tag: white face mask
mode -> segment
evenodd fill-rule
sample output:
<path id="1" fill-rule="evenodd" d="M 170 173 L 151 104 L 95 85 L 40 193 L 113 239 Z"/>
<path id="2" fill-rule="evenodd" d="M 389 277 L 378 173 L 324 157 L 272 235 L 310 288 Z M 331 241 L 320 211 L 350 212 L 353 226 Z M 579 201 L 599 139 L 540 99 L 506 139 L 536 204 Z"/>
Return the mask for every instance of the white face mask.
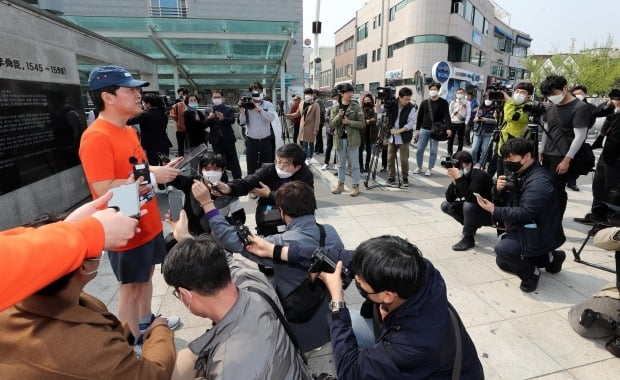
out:
<path id="1" fill-rule="evenodd" d="M 311 95 L 304 95 L 304 98 L 305 102 L 309 102 L 313 101 L 313 96 Z"/>
<path id="2" fill-rule="evenodd" d="M 430 90 L 429 93 L 430 96 L 433 97 L 437 96 L 438 95 L 438 91 L 436 90 Z"/>
<path id="3" fill-rule="evenodd" d="M 464 98 L 464 94 L 460 93 L 457 93 L 456 96 L 457 99 L 462 100 Z"/>
<path id="4" fill-rule="evenodd" d="M 460 171 L 462 171 L 462 175 L 465 176 L 469 173 L 470 170 L 468 168 L 464 168 Z"/>
<path id="5" fill-rule="evenodd" d="M 222 98 L 213 98 L 212 100 L 213 104 L 217 106 L 217 105 L 221 105 L 223 101 Z"/>
<path id="6" fill-rule="evenodd" d="M 584 101 L 585 97 L 585 96 L 581 94 L 576 94 L 578 95 L 574 95 L 575 97 L 581 101 Z"/>
<path id="7" fill-rule="evenodd" d="M 284 170 L 279 168 L 276 165 L 276 171 L 279 178 L 284 179 L 291 177 L 293 174 L 294 173 L 290 173 Z"/>
<path id="8" fill-rule="evenodd" d="M 554 104 L 556 104 L 556 105 L 560 103 L 564 100 L 566 94 L 562 93 L 557 95 L 552 95 L 548 96 L 548 100 Z"/>
<path id="9" fill-rule="evenodd" d="M 513 100 L 518 106 L 526 101 L 526 96 L 522 94 L 516 93 L 513 96 Z"/>
<path id="10" fill-rule="evenodd" d="M 203 178 L 211 183 L 215 183 L 215 182 L 220 180 L 222 175 L 222 172 L 218 171 L 202 171 Z"/>
<path id="11" fill-rule="evenodd" d="M 485 100 L 484 103 L 486 106 L 491 106 L 493 103 L 493 101 L 489 100 Z"/>

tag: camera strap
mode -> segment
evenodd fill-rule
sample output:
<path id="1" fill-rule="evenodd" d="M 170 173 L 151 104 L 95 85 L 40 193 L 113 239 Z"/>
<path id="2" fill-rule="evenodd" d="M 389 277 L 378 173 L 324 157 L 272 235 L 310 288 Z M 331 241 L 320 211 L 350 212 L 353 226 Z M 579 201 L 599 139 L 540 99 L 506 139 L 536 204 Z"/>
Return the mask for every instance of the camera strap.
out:
<path id="1" fill-rule="evenodd" d="M 274 311 L 277 317 L 280 321 L 291 341 L 296 350 L 301 357 L 305 365 L 309 365 L 308 364 L 307 358 L 301 350 L 298 342 L 283 314 L 270 296 L 260 289 L 252 286 L 248 286 L 244 288 L 244 289 L 258 294 L 267 301 Z"/>
<path id="2" fill-rule="evenodd" d="M 316 223 L 317 227 L 319 228 L 320 236 L 319 246 L 322 248 L 325 247 L 325 243 L 326 235 L 325 229 L 323 225 Z"/>
<path id="3" fill-rule="evenodd" d="M 451 380 L 457 380 L 460 378 L 460 374 L 462 365 L 462 338 L 460 326 L 458 317 L 451 304 L 448 302 L 448 309 L 450 317 L 454 331 L 455 337 L 455 356 L 452 373 Z"/>
<path id="4" fill-rule="evenodd" d="M 434 124 L 434 119 L 433 112 L 432 108 L 431 101 L 430 99 L 427 99 L 427 102 L 429 110 L 429 115 L 431 120 L 431 124 Z"/>

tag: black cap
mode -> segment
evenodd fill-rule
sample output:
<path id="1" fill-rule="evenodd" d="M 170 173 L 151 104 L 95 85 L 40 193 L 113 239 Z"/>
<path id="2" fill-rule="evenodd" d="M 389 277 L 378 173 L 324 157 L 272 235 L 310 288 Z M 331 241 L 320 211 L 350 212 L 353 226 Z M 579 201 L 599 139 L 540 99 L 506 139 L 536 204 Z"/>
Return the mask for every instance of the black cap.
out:
<path id="1" fill-rule="evenodd" d="M 612 89 L 610 93 L 609 94 L 610 99 L 615 100 L 620 100 L 620 89 Z"/>
<path id="2" fill-rule="evenodd" d="M 305 94 L 313 94 L 313 89 L 311 88 L 305 88 L 303 92 Z"/>

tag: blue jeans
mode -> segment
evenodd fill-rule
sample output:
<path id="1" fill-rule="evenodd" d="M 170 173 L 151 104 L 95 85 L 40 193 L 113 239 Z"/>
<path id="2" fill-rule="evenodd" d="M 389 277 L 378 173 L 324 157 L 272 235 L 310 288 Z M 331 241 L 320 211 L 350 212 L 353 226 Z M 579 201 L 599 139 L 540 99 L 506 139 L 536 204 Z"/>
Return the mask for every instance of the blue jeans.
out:
<path id="1" fill-rule="evenodd" d="M 420 129 L 420 134 L 417 146 L 416 159 L 418 168 L 422 168 L 423 164 L 424 152 L 430 139 L 430 155 L 428 167 L 429 169 L 433 169 L 436 161 L 438 149 L 438 141 L 431 138 L 430 135 L 430 129 L 424 129 Z"/>
<path id="2" fill-rule="evenodd" d="M 352 324 L 352 328 L 358 345 L 358 349 L 362 350 L 361 349 L 373 346 L 375 343 L 375 339 L 373 327 L 373 320 L 364 318 L 361 316 L 359 310 L 349 310 Z"/>
<path id="3" fill-rule="evenodd" d="M 308 142 L 302 141 L 302 148 L 305 154 L 307 159 L 311 159 L 313 157 L 314 149 L 314 143 L 312 142 Z"/>
<path id="4" fill-rule="evenodd" d="M 475 134 L 472 145 L 471 154 L 473 159 L 473 163 L 476 164 L 484 158 L 489 143 L 493 135 L 479 135 Z M 480 155 L 480 160 L 478 160 L 478 152 L 479 148 L 481 150 Z M 491 157 L 488 157 L 489 161 Z"/>
<path id="5" fill-rule="evenodd" d="M 360 181 L 359 152 L 359 147 L 349 147 L 347 139 L 340 139 L 338 149 L 337 147 L 338 161 L 338 179 L 339 183 L 345 183 L 345 171 L 347 160 L 348 159 L 351 165 L 352 169 L 353 185 L 359 185 Z"/>

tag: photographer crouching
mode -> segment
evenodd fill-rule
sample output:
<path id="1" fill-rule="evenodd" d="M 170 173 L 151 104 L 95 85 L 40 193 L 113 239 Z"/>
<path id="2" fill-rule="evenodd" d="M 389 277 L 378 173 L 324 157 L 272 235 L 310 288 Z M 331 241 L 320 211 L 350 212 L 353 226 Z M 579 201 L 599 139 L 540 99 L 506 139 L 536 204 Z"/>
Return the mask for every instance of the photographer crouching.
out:
<path id="1" fill-rule="evenodd" d="M 486 198 L 491 198 L 491 190 L 493 186 L 493 180 L 485 171 L 473 168 L 473 160 L 471 154 L 465 151 L 460 151 L 455 154 L 453 159 L 442 161 L 441 165 L 447 169 L 447 174 L 453 179 L 445 193 L 446 200 L 441 205 L 441 210 L 463 225 L 463 238 L 451 248 L 456 251 L 462 251 L 475 247 L 475 232 L 482 226 L 492 226 L 493 222 L 490 214 L 480 207 L 476 201 L 475 192 Z"/>
<path id="2" fill-rule="evenodd" d="M 507 175 L 499 176 L 496 185 L 496 199 L 503 207 L 495 206 L 493 202 L 481 197 L 477 199 L 479 205 L 497 219 L 501 220 L 505 223 L 506 231 L 495 246 L 496 262 L 499 268 L 507 272 L 515 274 L 521 279 L 520 289 L 527 293 L 536 290 L 540 275 L 538 268 L 544 267 L 547 272 L 553 274 L 560 273 L 565 256 L 565 252 L 557 250 L 566 240 L 562 226 L 562 218 L 560 200 L 555 190 L 553 178 L 535 157 L 533 142 L 522 138 L 514 138 L 502 145 L 500 153 L 504 160 Z"/>

